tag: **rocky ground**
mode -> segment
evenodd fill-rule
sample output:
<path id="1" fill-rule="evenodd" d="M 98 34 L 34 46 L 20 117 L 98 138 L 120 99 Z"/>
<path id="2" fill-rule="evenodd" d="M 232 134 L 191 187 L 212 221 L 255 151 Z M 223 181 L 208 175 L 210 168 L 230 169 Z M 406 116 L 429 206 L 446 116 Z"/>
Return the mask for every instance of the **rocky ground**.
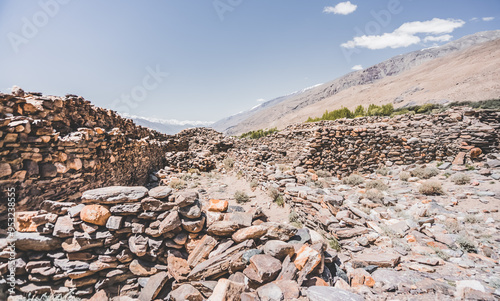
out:
<path id="1" fill-rule="evenodd" d="M 191 187 L 210 187 L 203 191 L 207 198 L 215 197 L 229 200 L 230 204 L 237 205 L 233 193 L 240 189 L 252 197 L 243 207 L 259 207 L 276 221 L 288 223 L 296 227 L 306 229 L 324 243 L 332 253 L 334 249 L 338 259 L 334 269 L 330 269 L 331 277 L 323 277 L 324 285 L 328 284 L 351 292 L 370 300 L 443 300 L 457 298 L 472 300 L 494 300 L 500 296 L 500 270 L 498 266 L 500 236 L 498 232 L 500 185 L 500 154 L 490 154 L 481 162 L 463 164 L 463 158 L 457 158 L 454 163 L 431 162 L 425 165 L 414 165 L 382 168 L 371 174 L 352 175 L 341 179 L 332 176 L 328 173 L 280 164 L 266 164 L 251 167 L 233 166 L 227 160 L 219 166 L 220 170 L 209 173 L 183 173 L 166 176 L 162 181 L 169 183 L 174 179 L 182 179 L 182 184 Z M 285 203 L 278 205 L 269 192 L 275 188 L 282 197 Z M 258 180 L 263 167 L 268 180 Z"/>

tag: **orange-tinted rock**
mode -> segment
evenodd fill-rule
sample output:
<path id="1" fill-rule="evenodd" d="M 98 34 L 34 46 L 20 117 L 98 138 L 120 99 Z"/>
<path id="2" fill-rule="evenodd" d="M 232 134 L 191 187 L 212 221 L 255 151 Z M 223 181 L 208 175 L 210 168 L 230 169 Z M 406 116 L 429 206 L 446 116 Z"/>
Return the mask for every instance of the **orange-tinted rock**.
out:
<path id="1" fill-rule="evenodd" d="M 296 258 L 294 262 L 294 263 L 298 270 L 302 270 L 310 258 L 315 259 L 315 263 L 313 265 L 312 269 L 318 265 L 320 263 L 321 259 L 319 252 L 313 249 L 307 245 L 303 245 L 297 252 Z"/>
<path id="2" fill-rule="evenodd" d="M 31 211 L 29 212 L 21 212 L 17 213 L 17 217 L 16 221 L 17 223 L 16 227 L 18 232 L 36 232 L 37 227 L 38 225 L 32 221 L 32 218 L 37 215 L 37 211 Z"/>
<path id="3" fill-rule="evenodd" d="M 454 165 L 463 165 L 464 163 L 466 153 L 464 152 L 459 152 L 454 159 L 452 163 Z"/>
<path id="4" fill-rule="evenodd" d="M 365 285 L 370 287 L 374 287 L 375 281 L 367 271 L 361 268 L 357 268 L 359 269 L 355 269 L 349 273 L 350 282 L 352 287 L 360 286 Z"/>
<path id="5" fill-rule="evenodd" d="M 88 205 L 83 208 L 80 213 L 80 217 L 83 221 L 101 226 L 104 226 L 111 215 L 110 211 L 105 207 L 101 205 L 95 204 L 91 205 Z"/>
<path id="6" fill-rule="evenodd" d="M 224 200 L 220 200 L 212 199 L 209 202 L 208 212 L 209 211 L 220 212 L 224 212 L 227 211 L 228 207 L 228 201 Z"/>
<path id="7" fill-rule="evenodd" d="M 248 239 L 256 239 L 261 237 L 267 233 L 268 228 L 264 225 L 255 225 L 257 226 L 252 226 L 238 230 L 232 235 L 232 239 L 237 243 L 244 241 Z"/>

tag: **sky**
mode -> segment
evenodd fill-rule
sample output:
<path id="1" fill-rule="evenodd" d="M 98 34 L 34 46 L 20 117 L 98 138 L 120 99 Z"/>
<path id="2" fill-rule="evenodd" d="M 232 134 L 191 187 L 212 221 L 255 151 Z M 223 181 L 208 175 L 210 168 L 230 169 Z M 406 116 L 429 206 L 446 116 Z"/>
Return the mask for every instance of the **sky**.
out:
<path id="1" fill-rule="evenodd" d="M 97 0 L 1 0 L 0 5 L 0 92 L 7 93 L 14 84 L 26 90 L 52 95 L 77 94 L 96 105 L 132 115 L 172 120 L 215 121 L 251 108 L 262 102 L 312 86 L 330 81 L 350 72 L 368 67 L 399 54 L 442 44 L 476 32 L 500 29 L 500 0 L 353 0 L 349 1 L 303 0 L 171 0 L 167 1 Z"/>

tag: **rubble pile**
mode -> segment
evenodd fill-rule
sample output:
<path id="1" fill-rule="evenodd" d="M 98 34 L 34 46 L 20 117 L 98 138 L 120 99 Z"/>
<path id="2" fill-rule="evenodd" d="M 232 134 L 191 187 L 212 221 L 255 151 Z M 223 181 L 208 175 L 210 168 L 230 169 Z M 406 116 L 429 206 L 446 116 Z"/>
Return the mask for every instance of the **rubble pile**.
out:
<path id="1" fill-rule="evenodd" d="M 185 300 L 278 300 L 298 298 L 306 295 L 309 287 L 333 284 L 338 266 L 337 251 L 328 248 L 325 240 L 306 229 L 299 229 L 287 224 L 267 222 L 259 207 L 251 212 L 242 212 L 241 207 L 228 205 L 224 200 L 208 200 L 191 190 L 174 191 L 166 186 L 159 186 L 149 190 L 141 186 L 128 187 L 114 186 L 85 191 L 82 195 L 81 203 L 44 201 L 38 211 L 18 212 L 17 224 L 15 270 L 16 276 L 16 288 L 19 293 L 38 295 L 46 293 L 65 294 L 72 291 L 72 296 L 102 300 L 116 296 L 125 296 L 142 301 L 156 299 Z M 1 256 L 0 269 L 4 285 L 8 269 L 7 256 Z M 0 239 L 0 254 L 7 255 L 10 251 L 5 239 Z M 328 293 L 354 295 L 341 289 L 332 288 Z M 325 295 L 312 287 L 312 294 Z"/>

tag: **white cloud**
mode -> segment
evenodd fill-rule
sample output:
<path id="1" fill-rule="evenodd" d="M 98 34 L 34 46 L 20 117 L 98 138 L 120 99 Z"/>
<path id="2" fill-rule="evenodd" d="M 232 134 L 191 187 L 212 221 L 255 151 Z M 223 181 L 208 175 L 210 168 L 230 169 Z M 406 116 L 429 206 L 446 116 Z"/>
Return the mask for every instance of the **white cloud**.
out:
<path id="1" fill-rule="evenodd" d="M 453 37 L 454 36 L 448 35 L 442 35 L 440 36 L 428 36 L 424 38 L 424 42 L 446 42 L 450 41 Z"/>
<path id="2" fill-rule="evenodd" d="M 428 21 L 420 21 L 404 23 L 392 33 L 385 33 L 381 35 L 375 35 L 354 37 L 351 41 L 341 44 L 342 47 L 349 48 L 361 47 L 371 49 L 397 48 L 404 47 L 419 43 L 422 39 L 416 34 L 427 34 L 438 35 L 452 32 L 457 28 L 461 27 L 466 23 L 462 20 L 448 19 L 447 20 L 436 18 Z M 429 41 L 448 41 L 452 37 L 449 35 L 443 35 L 438 37 L 432 36 L 428 36 L 424 38 L 424 42 Z"/>
<path id="3" fill-rule="evenodd" d="M 332 13 L 336 14 L 347 15 L 352 13 L 357 9 L 357 5 L 353 4 L 349 1 L 345 1 L 347 2 L 342 2 L 338 3 L 335 7 L 327 6 L 329 7 L 324 7 L 323 12 L 326 13 Z"/>
<path id="4" fill-rule="evenodd" d="M 258 102 L 263 102 L 266 100 L 262 98 L 255 100 Z"/>
<path id="5" fill-rule="evenodd" d="M 351 68 L 351 69 L 356 71 L 363 70 L 363 69 L 362 65 L 356 65 Z"/>
<path id="6" fill-rule="evenodd" d="M 474 17 L 469 20 L 470 21 L 478 21 L 478 18 L 476 17 Z"/>
<path id="7" fill-rule="evenodd" d="M 483 17 L 482 20 L 485 21 L 491 21 L 495 19 L 495 17 Z"/>
<path id="8" fill-rule="evenodd" d="M 421 39 L 417 36 L 407 34 L 391 33 L 384 33 L 383 35 L 379 35 L 355 37 L 354 39 L 345 43 L 341 44 L 342 47 L 347 48 L 351 48 L 360 47 L 367 48 L 373 50 L 388 48 L 394 48 L 407 47 L 413 44 L 419 43 Z"/>
<path id="9" fill-rule="evenodd" d="M 416 34 L 420 33 L 435 34 L 451 33 L 457 28 L 461 27 L 466 23 L 462 20 L 450 19 L 443 19 L 435 18 L 431 20 L 422 22 L 420 21 L 405 23 L 398 28 L 395 32 L 407 33 L 408 34 Z"/>

